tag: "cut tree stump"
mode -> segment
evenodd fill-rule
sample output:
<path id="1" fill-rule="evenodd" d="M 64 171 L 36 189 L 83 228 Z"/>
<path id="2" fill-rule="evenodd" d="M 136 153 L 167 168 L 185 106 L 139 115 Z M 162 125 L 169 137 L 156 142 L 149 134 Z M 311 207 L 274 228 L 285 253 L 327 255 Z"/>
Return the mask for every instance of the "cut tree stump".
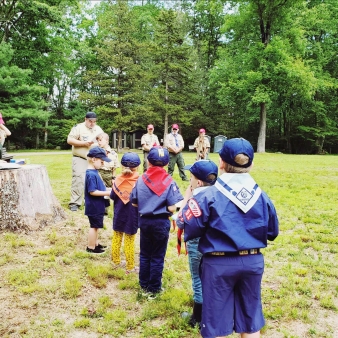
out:
<path id="1" fill-rule="evenodd" d="M 65 213 L 59 202 L 53 194 L 46 168 L 44 165 L 23 165 L 16 169 L 4 169 L 0 170 L 0 230 L 36 230 L 49 224 L 58 222 L 66 218 Z"/>

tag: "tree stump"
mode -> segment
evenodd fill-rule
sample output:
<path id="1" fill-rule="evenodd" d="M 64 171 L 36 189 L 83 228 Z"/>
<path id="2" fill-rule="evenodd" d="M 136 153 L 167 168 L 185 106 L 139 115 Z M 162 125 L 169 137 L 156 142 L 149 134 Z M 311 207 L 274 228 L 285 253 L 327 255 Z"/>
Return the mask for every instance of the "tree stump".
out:
<path id="1" fill-rule="evenodd" d="M 36 230 L 45 226 L 62 220 L 66 218 L 65 213 L 59 202 L 53 194 L 46 168 L 44 165 L 24 165 L 17 169 L 4 169 L 0 170 L 0 230 L 8 229 L 9 230 Z"/>

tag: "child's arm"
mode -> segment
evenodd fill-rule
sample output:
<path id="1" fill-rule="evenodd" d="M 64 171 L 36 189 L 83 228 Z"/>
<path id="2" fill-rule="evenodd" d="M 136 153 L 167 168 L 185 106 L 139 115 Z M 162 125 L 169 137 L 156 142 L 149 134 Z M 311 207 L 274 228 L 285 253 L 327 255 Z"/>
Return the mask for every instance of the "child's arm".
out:
<path id="1" fill-rule="evenodd" d="M 89 192 L 91 196 L 109 196 L 111 191 L 110 188 L 109 190 L 104 191 L 98 190 L 94 190 L 96 191 Z"/>

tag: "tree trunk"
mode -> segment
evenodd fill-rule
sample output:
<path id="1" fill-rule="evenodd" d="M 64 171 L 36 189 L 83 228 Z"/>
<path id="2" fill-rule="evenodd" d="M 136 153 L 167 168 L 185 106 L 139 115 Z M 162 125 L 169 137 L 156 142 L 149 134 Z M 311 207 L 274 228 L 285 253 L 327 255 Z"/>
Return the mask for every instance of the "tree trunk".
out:
<path id="1" fill-rule="evenodd" d="M 266 131 L 266 103 L 261 103 L 260 106 L 260 123 L 258 141 L 257 148 L 257 152 L 260 153 L 265 152 Z"/>
<path id="2" fill-rule="evenodd" d="M 16 169 L 3 169 L 6 165 L 0 164 L 0 179 L 0 230 L 8 229 L 9 230 L 35 230 L 47 226 L 48 224 L 57 222 L 66 218 L 65 213 L 59 202 L 53 194 L 46 168 L 45 166 L 39 165 L 23 165 Z"/>

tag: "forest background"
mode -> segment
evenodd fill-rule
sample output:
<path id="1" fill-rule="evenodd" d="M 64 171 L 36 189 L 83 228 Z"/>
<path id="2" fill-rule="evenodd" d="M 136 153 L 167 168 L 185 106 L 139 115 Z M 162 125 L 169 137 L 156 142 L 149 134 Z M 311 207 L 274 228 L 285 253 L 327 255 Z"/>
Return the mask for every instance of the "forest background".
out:
<path id="1" fill-rule="evenodd" d="M 12 148 L 68 148 L 66 138 L 72 126 L 84 120 L 85 112 L 90 110 L 98 113 L 98 124 L 108 133 L 117 132 L 120 147 L 123 132 L 130 133 L 140 129 L 145 131 L 148 123 L 155 124 L 155 133 L 162 138 L 170 129 L 171 123 L 178 123 L 187 145 L 192 143 L 200 128 L 205 128 L 210 136 L 244 137 L 251 141 L 258 152 L 273 151 L 311 154 L 338 153 L 337 113 L 338 33 L 338 2 L 334 0 L 251 0 L 247 1 L 203 0 L 178 0 L 174 1 L 146 0 L 89 1 L 67 0 L 0 0 L 0 109 L 12 134 L 6 146 Z"/>

